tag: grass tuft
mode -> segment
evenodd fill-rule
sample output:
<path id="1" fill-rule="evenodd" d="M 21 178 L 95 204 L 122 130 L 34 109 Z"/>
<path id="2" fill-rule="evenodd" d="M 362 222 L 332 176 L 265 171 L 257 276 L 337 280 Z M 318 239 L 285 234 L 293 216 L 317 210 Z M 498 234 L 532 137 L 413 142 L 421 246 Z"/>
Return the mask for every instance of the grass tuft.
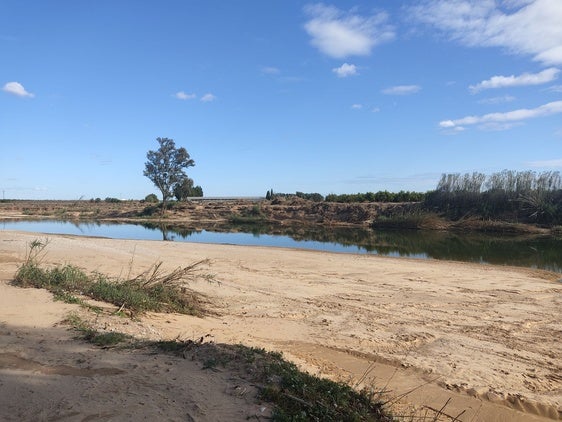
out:
<path id="1" fill-rule="evenodd" d="M 116 305 L 122 310 L 127 309 L 132 315 L 149 311 L 164 312 L 175 312 L 193 315 L 202 315 L 202 308 L 197 295 L 187 287 L 189 283 L 198 279 L 203 279 L 209 282 L 214 280 L 214 275 L 201 272 L 200 267 L 209 263 L 208 259 L 199 261 L 184 267 L 178 268 L 170 272 L 163 271 L 161 262 L 155 264 L 146 271 L 131 279 L 113 279 L 100 273 L 94 273 L 88 274 L 76 266 L 71 265 L 57 266 L 53 268 L 47 268 L 41 264 L 47 242 L 34 241 L 30 245 L 23 264 L 19 267 L 14 280 L 14 284 L 21 287 L 29 287 L 44 288 L 52 292 L 57 300 L 62 300 L 68 303 L 82 303 L 78 296 L 84 296 Z"/>

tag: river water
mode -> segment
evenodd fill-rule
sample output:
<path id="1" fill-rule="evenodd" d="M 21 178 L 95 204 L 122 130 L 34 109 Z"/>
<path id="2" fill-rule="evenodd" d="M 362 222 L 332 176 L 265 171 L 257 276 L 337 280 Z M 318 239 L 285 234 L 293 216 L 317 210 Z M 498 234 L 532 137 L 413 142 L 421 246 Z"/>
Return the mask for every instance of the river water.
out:
<path id="1" fill-rule="evenodd" d="M 119 224 L 41 220 L 37 221 L 17 220 L 19 221 L 0 221 L 0 230 L 16 230 L 49 234 L 61 234 L 80 235 L 124 239 L 155 240 L 262 246 L 306 249 L 344 253 L 373 254 L 386 256 L 449 260 L 502 265 L 511 265 L 543 269 L 562 273 L 562 239 L 550 237 L 495 236 L 478 234 L 463 234 L 447 232 L 409 230 L 379 230 L 338 228 L 334 229 L 326 228 L 288 228 L 281 231 L 277 228 L 262 226 L 232 226 L 229 231 L 203 230 L 191 230 L 153 225 Z"/>

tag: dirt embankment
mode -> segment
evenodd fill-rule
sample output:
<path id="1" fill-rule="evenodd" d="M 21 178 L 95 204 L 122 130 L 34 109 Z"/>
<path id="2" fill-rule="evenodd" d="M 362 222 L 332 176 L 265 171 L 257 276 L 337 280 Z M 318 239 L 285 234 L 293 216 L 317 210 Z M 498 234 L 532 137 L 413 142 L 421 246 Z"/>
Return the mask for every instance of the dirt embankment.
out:
<path id="1" fill-rule="evenodd" d="M 295 198 L 290 200 L 205 200 L 177 203 L 172 203 L 165 216 L 165 221 L 171 223 L 195 224 L 246 223 L 255 224 L 259 223 L 283 225 L 303 224 L 308 225 L 346 225 L 368 227 L 376 217 L 395 204 L 373 203 L 356 204 L 320 203 Z M 33 217 L 67 219 L 128 220 L 159 221 L 161 216 L 158 205 L 139 201 L 106 202 L 78 201 L 32 201 L 22 200 L 0 202 L 0 218 Z"/>
<path id="2" fill-rule="evenodd" d="M 44 218 L 64 220 L 89 220 L 129 222 L 173 226 L 189 229 L 217 229 L 230 227 L 234 225 L 268 225 L 271 229 L 287 227 L 339 227 L 441 230 L 478 231 L 517 234 L 547 234 L 551 231 L 531 225 L 478 219 L 469 216 L 458 221 L 450 221 L 433 213 L 423 212 L 419 203 L 347 203 L 315 202 L 295 197 L 293 198 L 277 198 L 272 201 L 256 199 L 220 200 L 207 199 L 184 202 L 171 202 L 163 217 L 159 205 L 135 200 L 114 202 L 82 200 L 76 201 L 19 200 L 9 201 L 0 201 L 0 219 L 13 218 Z"/>

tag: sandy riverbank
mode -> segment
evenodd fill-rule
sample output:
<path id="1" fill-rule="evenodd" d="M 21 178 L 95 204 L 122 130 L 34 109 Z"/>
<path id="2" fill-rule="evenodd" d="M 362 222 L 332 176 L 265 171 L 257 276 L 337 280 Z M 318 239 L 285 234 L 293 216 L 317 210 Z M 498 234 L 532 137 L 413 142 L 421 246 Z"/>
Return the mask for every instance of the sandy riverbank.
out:
<path id="1" fill-rule="evenodd" d="M 145 337 L 195 339 L 208 334 L 216 342 L 244 344 L 278 350 L 310 372 L 343 380 L 358 380 L 367 372 L 364 381 L 392 391 L 387 395 L 392 398 L 420 386 L 401 401 L 400 408 L 426 405 L 440 409 L 450 397 L 446 412 L 455 416 L 464 411 L 459 420 L 537 421 L 562 418 L 562 352 L 559 345 L 562 337 L 562 286 L 557 275 L 528 270 L 437 261 L 425 261 L 266 248 L 163 242 L 111 240 L 51 235 L 46 263 L 69 263 L 115 276 L 128 272 L 132 260 L 135 273 L 161 259 L 169 269 L 208 257 L 212 262 L 210 270 L 221 284 L 194 283 L 193 289 L 206 295 L 216 315 L 200 318 L 175 315 L 149 315 L 137 323 L 124 322 L 118 327 L 99 320 L 100 328 L 117 329 Z M 67 414 L 69 420 L 113 420 L 169 414 L 172 420 L 186 413 L 196 420 L 242 420 L 261 411 L 248 396 L 235 395 L 227 373 L 208 375 L 193 363 L 164 356 L 144 356 L 137 353 L 97 350 L 72 340 L 63 327 L 53 327 L 73 306 L 52 301 L 46 292 L 13 288 L 7 284 L 24 256 L 27 244 L 39 235 L 0 231 L 0 419 L 18 420 L 41 410 L 46 419 L 54 414 Z M 69 366 L 76 369 L 78 375 L 62 375 L 54 369 Z M 95 368 L 102 372 L 83 376 L 78 371 Z M 86 393 L 89 400 L 79 400 Z M 94 415 L 106 414 L 106 419 Z"/>

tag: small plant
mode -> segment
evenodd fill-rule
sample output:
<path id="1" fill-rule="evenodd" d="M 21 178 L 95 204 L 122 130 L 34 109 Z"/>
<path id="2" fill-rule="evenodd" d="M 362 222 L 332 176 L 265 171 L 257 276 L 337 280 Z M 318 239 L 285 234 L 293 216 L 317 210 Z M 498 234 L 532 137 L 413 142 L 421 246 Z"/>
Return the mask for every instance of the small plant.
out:
<path id="1" fill-rule="evenodd" d="M 100 347 L 106 347 L 118 345 L 119 343 L 132 342 L 133 338 L 126 334 L 119 332 L 109 332 L 101 333 L 96 330 L 76 313 L 70 313 L 63 322 L 69 325 L 80 334 L 79 337 L 91 343 Z"/>

